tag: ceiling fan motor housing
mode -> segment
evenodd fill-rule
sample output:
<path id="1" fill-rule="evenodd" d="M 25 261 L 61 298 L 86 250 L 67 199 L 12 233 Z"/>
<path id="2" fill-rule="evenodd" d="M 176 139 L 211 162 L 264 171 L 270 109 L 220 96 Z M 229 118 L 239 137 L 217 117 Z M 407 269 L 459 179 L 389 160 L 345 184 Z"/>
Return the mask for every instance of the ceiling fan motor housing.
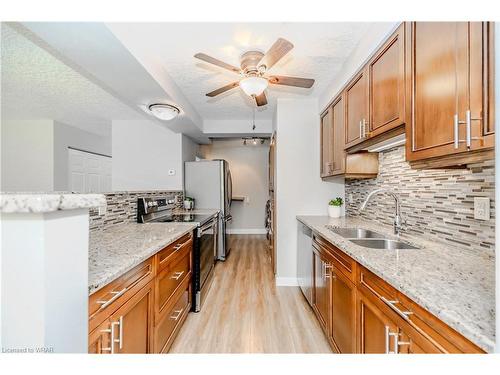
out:
<path id="1" fill-rule="evenodd" d="M 258 64 L 262 59 L 264 55 L 261 51 L 248 51 L 243 54 L 240 59 L 240 64 L 241 68 L 245 75 L 261 75 L 265 69 L 260 71 Z"/>

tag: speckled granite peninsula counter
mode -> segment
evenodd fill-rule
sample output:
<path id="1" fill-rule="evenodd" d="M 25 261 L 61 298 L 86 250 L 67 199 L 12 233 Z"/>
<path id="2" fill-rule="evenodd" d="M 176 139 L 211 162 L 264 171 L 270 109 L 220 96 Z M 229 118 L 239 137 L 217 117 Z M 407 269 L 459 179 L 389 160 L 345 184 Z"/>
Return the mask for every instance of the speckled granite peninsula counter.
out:
<path id="1" fill-rule="evenodd" d="M 166 246 L 193 230 L 197 227 L 197 223 L 157 223 L 139 224 L 132 223 L 117 225 L 102 231 L 92 231 L 90 235 L 89 252 L 89 296 L 151 256 L 155 254 Z"/>
<path id="2" fill-rule="evenodd" d="M 482 253 L 452 248 L 450 245 L 427 241 L 420 238 L 403 234 L 400 239 L 416 245 L 421 249 L 413 250 L 389 250 L 366 248 L 353 243 L 328 229 L 328 226 L 371 229 L 385 235 L 389 238 L 395 238 L 391 233 L 392 228 L 360 219 L 346 217 L 335 219 L 324 216 L 297 216 L 297 219 L 350 256 L 360 264 L 380 277 L 467 338 L 488 352 L 493 352 L 495 340 L 495 262 L 494 255 L 486 252 Z"/>

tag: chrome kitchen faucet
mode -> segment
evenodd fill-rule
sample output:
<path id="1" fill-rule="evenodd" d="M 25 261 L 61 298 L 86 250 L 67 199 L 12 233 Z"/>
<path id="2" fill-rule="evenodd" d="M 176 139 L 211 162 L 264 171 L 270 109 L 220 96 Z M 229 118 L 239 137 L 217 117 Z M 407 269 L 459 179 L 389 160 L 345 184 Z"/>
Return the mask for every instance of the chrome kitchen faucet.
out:
<path id="1" fill-rule="evenodd" d="M 372 197 L 377 194 L 381 193 L 385 193 L 393 197 L 395 201 L 395 214 L 393 226 L 395 235 L 399 235 L 402 227 L 402 222 L 400 207 L 400 201 L 397 195 L 391 191 L 386 189 L 380 188 L 382 189 L 377 189 L 370 192 L 363 203 L 360 208 L 361 211 L 365 210 L 367 204 Z"/>

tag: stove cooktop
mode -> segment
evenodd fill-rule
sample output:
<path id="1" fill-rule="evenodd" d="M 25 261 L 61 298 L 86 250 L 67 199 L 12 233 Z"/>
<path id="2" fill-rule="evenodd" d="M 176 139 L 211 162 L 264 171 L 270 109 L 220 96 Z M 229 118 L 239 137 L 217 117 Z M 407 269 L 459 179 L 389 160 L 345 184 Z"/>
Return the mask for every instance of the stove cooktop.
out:
<path id="1" fill-rule="evenodd" d="M 155 219 L 154 222 L 178 222 L 195 223 L 199 223 L 201 224 L 207 221 L 213 217 L 213 215 L 203 214 L 193 214 L 186 213 L 182 214 L 175 214 L 169 215 Z"/>

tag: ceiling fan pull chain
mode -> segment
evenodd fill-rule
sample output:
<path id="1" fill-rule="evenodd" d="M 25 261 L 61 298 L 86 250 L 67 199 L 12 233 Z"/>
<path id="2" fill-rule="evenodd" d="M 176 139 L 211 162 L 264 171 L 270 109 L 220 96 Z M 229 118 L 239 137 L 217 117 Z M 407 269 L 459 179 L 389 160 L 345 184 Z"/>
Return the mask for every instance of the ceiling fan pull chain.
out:
<path id="1" fill-rule="evenodd" d="M 253 107 L 253 125 L 252 130 L 255 130 L 256 127 L 255 122 L 255 107 Z"/>

